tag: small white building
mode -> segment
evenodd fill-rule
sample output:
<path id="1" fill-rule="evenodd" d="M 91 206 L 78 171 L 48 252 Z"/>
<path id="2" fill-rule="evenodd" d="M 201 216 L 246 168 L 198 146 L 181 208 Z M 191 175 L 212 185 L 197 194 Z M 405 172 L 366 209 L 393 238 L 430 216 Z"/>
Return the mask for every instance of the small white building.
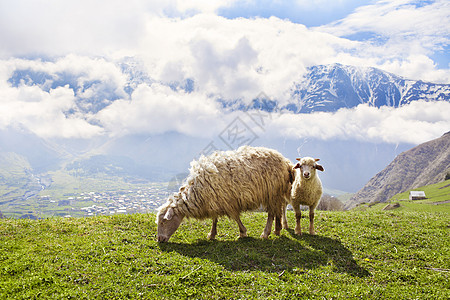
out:
<path id="1" fill-rule="evenodd" d="M 419 200 L 426 199 L 426 196 L 424 191 L 410 191 L 409 198 L 411 200 Z"/>

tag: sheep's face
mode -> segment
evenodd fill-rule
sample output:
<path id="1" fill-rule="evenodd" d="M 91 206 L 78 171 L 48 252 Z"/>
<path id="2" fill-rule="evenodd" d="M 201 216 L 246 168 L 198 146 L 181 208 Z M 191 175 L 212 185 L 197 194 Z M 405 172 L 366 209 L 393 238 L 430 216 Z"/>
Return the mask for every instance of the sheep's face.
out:
<path id="1" fill-rule="evenodd" d="M 301 175 L 303 179 L 308 180 L 316 175 L 315 174 L 316 170 L 324 171 L 323 167 L 322 166 L 317 164 L 317 161 L 319 161 L 319 159 L 314 159 L 310 157 L 307 157 L 303 158 L 296 158 L 299 162 L 295 165 L 294 169 L 299 168 L 300 170 Z"/>
<path id="2" fill-rule="evenodd" d="M 157 236 L 158 242 L 166 242 L 170 239 L 171 235 L 175 232 L 181 223 L 183 218 L 183 216 L 176 214 L 174 208 L 169 206 L 162 209 L 158 212 L 157 221 Z"/>

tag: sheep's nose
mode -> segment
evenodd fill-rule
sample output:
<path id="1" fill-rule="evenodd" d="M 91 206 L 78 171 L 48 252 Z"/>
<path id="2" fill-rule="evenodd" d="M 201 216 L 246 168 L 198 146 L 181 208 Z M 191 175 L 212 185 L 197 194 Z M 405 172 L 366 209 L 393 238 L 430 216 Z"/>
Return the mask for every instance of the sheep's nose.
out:
<path id="1" fill-rule="evenodd" d="M 305 178 L 309 178 L 310 174 L 309 172 L 304 172 L 304 176 Z"/>

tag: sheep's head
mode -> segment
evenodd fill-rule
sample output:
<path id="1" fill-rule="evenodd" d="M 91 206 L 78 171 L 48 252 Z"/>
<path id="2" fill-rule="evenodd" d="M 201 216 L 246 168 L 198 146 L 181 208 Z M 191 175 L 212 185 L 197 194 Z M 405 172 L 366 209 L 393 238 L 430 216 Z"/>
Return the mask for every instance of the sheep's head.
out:
<path id="1" fill-rule="evenodd" d="M 156 220 L 157 224 L 157 238 L 158 242 L 167 242 L 170 238 L 173 233 L 177 230 L 182 221 L 184 216 L 177 214 L 172 206 L 168 205 L 160 208 L 158 212 Z"/>
<path id="2" fill-rule="evenodd" d="M 316 163 L 321 159 L 316 159 L 309 157 L 305 157 L 303 158 L 296 158 L 299 162 L 294 166 L 294 170 L 295 169 L 299 168 L 300 170 L 301 175 L 303 179 L 307 180 L 314 177 L 315 175 L 316 170 L 324 171 L 324 168 L 320 165 Z"/>

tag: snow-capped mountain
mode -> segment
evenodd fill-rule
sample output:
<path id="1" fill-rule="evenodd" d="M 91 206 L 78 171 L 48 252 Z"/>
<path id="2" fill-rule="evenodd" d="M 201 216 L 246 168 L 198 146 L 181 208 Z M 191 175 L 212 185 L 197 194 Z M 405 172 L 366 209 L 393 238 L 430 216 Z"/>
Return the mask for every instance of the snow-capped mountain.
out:
<path id="1" fill-rule="evenodd" d="M 378 107 L 385 106 L 398 107 L 420 99 L 427 101 L 439 100 L 450 101 L 450 85 L 411 80 L 374 68 L 366 68 L 337 64 L 311 66 L 302 77 L 293 81 L 288 102 L 279 103 L 279 99 L 265 95 L 263 91 L 251 101 L 250 105 L 239 99 L 229 99 L 213 94 L 209 95 L 214 99 L 226 110 L 240 110 L 257 109 L 269 112 L 287 110 L 296 113 L 307 113 L 318 111 L 333 112 L 341 108 L 351 108 L 363 103 Z M 179 90 L 189 93 L 196 91 L 197 85 L 194 78 L 186 78 L 178 82 L 164 82 L 155 80 L 148 75 L 141 62 L 133 58 L 125 58 L 114 63 L 121 74 L 99 76 L 94 74 L 88 74 L 82 70 L 70 71 L 48 71 L 29 69 L 18 69 L 14 71 L 8 81 L 11 86 L 18 87 L 22 85 L 33 86 L 38 86 L 44 91 L 66 86 L 73 90 L 76 101 L 76 107 L 65 113 L 70 114 L 78 112 L 85 114 L 95 114 L 119 99 L 131 99 L 133 92 L 142 84 L 150 86 L 155 83 L 168 86 L 174 91 Z"/>
<path id="2" fill-rule="evenodd" d="M 297 113 L 309 113 L 315 111 L 324 111 L 328 112 L 335 111 L 341 108 L 351 108 L 363 103 L 378 107 L 385 106 L 398 107 L 409 103 L 416 100 L 423 100 L 427 101 L 440 100 L 450 101 L 450 84 L 437 84 L 405 79 L 396 75 L 374 68 L 363 68 L 338 64 L 322 65 L 310 67 L 302 79 L 295 83 L 291 91 L 292 100 L 285 108 Z"/>

